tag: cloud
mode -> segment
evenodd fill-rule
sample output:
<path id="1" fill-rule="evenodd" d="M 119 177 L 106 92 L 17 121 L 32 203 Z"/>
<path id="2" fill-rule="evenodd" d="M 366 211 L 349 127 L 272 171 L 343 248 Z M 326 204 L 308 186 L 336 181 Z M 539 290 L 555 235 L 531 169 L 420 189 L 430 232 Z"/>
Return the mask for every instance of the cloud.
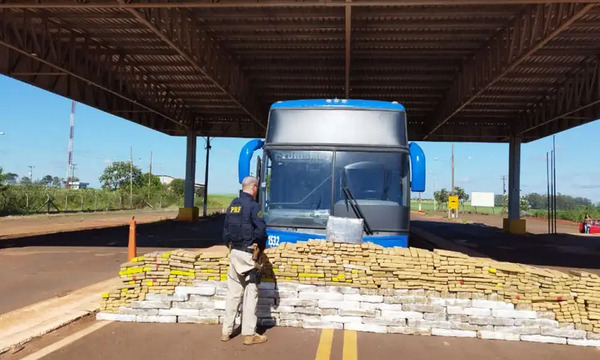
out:
<path id="1" fill-rule="evenodd" d="M 108 159 L 104 159 L 103 162 L 103 164 L 108 165 L 112 164 L 113 161 L 112 160 L 107 158 Z"/>
<path id="2" fill-rule="evenodd" d="M 600 189 L 600 184 L 586 184 L 582 185 L 577 185 L 578 188 L 585 189 Z"/>

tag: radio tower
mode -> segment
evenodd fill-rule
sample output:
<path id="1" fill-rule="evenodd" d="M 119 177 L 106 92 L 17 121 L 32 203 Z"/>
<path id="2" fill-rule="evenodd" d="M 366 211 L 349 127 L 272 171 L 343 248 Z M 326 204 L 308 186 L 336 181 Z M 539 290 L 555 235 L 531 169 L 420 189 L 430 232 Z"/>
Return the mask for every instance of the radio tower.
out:
<path id="1" fill-rule="evenodd" d="M 73 174 L 73 165 L 72 161 L 73 149 L 74 125 L 75 111 L 75 102 L 73 99 L 72 102 L 70 120 L 70 133 L 69 137 L 68 158 L 68 166 L 66 184 L 66 188 L 70 188 L 70 185 Z"/>

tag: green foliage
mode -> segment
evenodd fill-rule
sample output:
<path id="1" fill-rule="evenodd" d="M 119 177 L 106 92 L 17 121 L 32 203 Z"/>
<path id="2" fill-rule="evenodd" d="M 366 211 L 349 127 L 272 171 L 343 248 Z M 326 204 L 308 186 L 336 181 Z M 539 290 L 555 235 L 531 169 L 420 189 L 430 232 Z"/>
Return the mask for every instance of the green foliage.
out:
<path id="1" fill-rule="evenodd" d="M 142 177 L 142 171 L 136 166 L 131 167 L 129 162 L 118 161 L 120 162 L 114 162 L 110 165 L 106 167 L 103 173 L 99 178 L 103 188 L 106 189 L 115 190 L 119 189 L 121 190 L 130 191 L 130 170 L 131 172 L 131 181 L 134 189 L 143 186 Z"/>
<path id="2" fill-rule="evenodd" d="M 520 202 L 520 210 L 522 211 L 526 211 L 530 210 L 530 204 L 527 198 L 523 197 L 521 197 Z"/>
<path id="3" fill-rule="evenodd" d="M 181 179 L 174 179 L 169 183 L 169 187 L 170 191 L 177 195 L 177 196 L 182 197 L 184 196 L 185 186 L 185 180 Z"/>
<path id="4" fill-rule="evenodd" d="M 39 182 L 42 186 L 48 186 L 52 184 L 53 177 L 51 175 L 47 175 L 43 177 Z"/>
<path id="5" fill-rule="evenodd" d="M 57 188 L 61 187 L 64 182 L 64 180 L 63 179 L 56 176 L 54 176 L 52 180 L 52 186 L 56 188 Z"/>
<path id="6" fill-rule="evenodd" d="M 31 179 L 28 178 L 30 177 L 22 177 L 20 181 L 20 184 L 24 186 L 29 186 L 33 185 Z"/>
<path id="7" fill-rule="evenodd" d="M 455 195 L 458 196 L 460 204 L 461 203 L 463 203 L 469 200 L 469 196 L 465 191 L 465 190 L 458 186 L 455 186 Z"/>
<path id="8" fill-rule="evenodd" d="M 6 183 L 8 179 L 8 174 L 3 173 L 3 170 L 1 166 L 0 169 L 0 185 L 2 185 Z"/>
<path id="9" fill-rule="evenodd" d="M 447 190 L 445 188 L 441 188 L 443 189 L 434 192 L 434 198 L 438 205 L 442 205 L 446 203 L 447 203 L 449 194 Z"/>

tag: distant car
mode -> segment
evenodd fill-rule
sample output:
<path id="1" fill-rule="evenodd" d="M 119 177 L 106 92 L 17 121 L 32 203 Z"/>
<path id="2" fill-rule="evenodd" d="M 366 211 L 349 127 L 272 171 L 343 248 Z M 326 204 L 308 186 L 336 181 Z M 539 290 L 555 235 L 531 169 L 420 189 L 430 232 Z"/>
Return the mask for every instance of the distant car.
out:
<path id="1" fill-rule="evenodd" d="M 589 233 L 592 234 L 600 234 L 600 219 L 592 219 L 591 221 Z M 579 226 L 579 229 L 580 233 L 584 233 L 584 224 L 582 221 Z"/>

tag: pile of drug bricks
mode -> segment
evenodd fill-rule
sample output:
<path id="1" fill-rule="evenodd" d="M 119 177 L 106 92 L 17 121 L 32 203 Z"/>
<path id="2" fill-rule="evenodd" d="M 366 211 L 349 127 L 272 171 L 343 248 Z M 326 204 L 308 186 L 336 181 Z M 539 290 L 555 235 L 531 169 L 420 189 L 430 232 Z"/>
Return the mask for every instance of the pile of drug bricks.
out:
<path id="1" fill-rule="evenodd" d="M 501 301 L 512 304 L 515 310 L 531 310 L 542 313 L 552 312 L 559 323 L 573 324 L 576 330 L 600 333 L 600 276 L 591 273 L 574 271 L 568 273 L 518 264 L 499 262 L 490 259 L 470 257 L 461 253 L 442 250 L 429 251 L 417 248 L 386 248 L 370 243 L 354 244 L 328 242 L 324 240 L 311 240 L 295 244 L 285 243 L 276 248 L 265 249 L 262 259 L 262 282 L 295 283 L 310 285 L 360 288 L 361 294 L 388 295 L 395 290 L 423 290 L 426 295 L 437 298 L 450 298 Z M 143 301 L 147 294 L 174 294 L 176 286 L 189 286 L 195 281 L 225 281 L 228 267 L 228 251 L 210 252 L 177 250 L 171 252 L 147 254 L 121 266 L 120 274 L 123 284 L 113 291 L 104 294 L 100 312 L 115 313 L 122 307 L 128 307 L 134 301 Z"/>

